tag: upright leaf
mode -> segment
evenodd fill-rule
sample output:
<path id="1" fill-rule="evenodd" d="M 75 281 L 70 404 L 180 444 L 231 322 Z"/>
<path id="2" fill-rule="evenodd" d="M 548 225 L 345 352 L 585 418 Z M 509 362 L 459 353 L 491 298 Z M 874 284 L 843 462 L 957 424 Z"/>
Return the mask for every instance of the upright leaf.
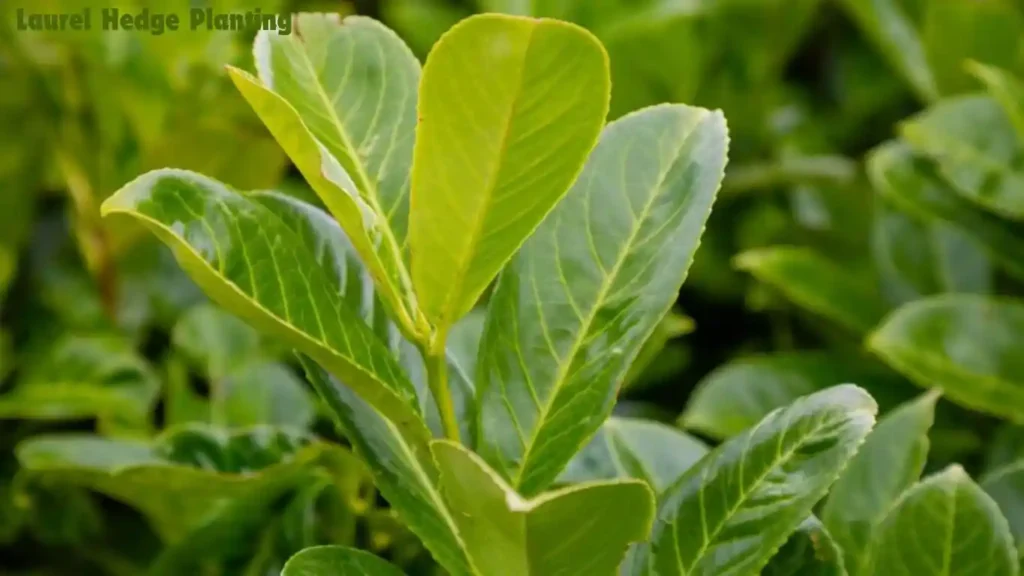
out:
<path id="1" fill-rule="evenodd" d="M 662 497 L 657 520 L 649 544 L 639 548 L 632 559 L 633 574 L 704 576 L 727 574 L 743 576 L 756 575 L 806 518 L 853 455 L 873 425 L 877 406 L 867 393 L 853 385 L 841 385 L 802 398 L 787 407 L 772 412 L 753 429 L 722 444 L 683 475 Z"/>
<path id="2" fill-rule="evenodd" d="M 259 329 L 270 333 L 314 358 L 394 422 L 413 443 L 424 447 L 429 434 L 420 415 L 416 391 L 383 345 L 359 316 L 343 300 L 339 278 L 321 266 L 318 256 L 284 220 L 256 200 L 234 193 L 216 181 L 184 171 L 163 170 L 147 173 L 126 185 L 103 204 L 104 214 L 123 214 L 136 218 L 173 249 L 180 264 L 214 301 Z"/>
<path id="3" fill-rule="evenodd" d="M 482 576 L 512 574 L 524 576 L 558 574 L 613 574 L 625 554 L 628 544 L 643 539 L 650 528 L 654 511 L 654 498 L 649 487 L 641 481 L 629 480 L 583 484 L 548 493 L 526 501 L 477 456 L 460 445 L 447 441 L 435 441 L 431 446 L 441 471 L 445 495 L 466 542 L 467 550 Z M 580 522 L 580 512 L 586 513 L 587 522 Z"/>
<path id="4" fill-rule="evenodd" d="M 1024 219 L 1024 150 L 1004 109 L 994 100 L 986 96 L 967 96 L 946 100 L 903 122 L 900 127 L 901 136 L 916 150 L 936 160 L 940 171 L 960 194 L 985 209 L 1007 218 Z"/>
<path id="5" fill-rule="evenodd" d="M 938 99 L 939 93 L 936 81 L 928 63 L 923 43 L 912 19 L 908 16 L 899 0 L 842 0 L 841 4 L 866 36 L 882 53 L 890 63 L 900 74 L 923 102 L 930 102 Z"/>
<path id="6" fill-rule="evenodd" d="M 868 346 L 887 363 L 922 387 L 942 389 L 949 399 L 965 406 L 1024 423 L 1024 303 L 1012 300 L 971 295 L 946 295 L 921 300 L 905 305 L 892 314 L 868 339 Z"/>
<path id="7" fill-rule="evenodd" d="M 980 483 L 981 488 L 996 502 L 1008 522 L 1021 558 L 1024 559 L 1024 459 L 992 471 L 981 478 Z"/>
<path id="8" fill-rule="evenodd" d="M 929 67 L 941 92 L 945 94 L 964 92 L 975 88 L 976 84 L 964 68 L 965 61 L 972 59 L 1007 68 L 1015 66 L 1019 61 L 1021 37 L 1024 31 L 1018 4 L 1012 0 L 989 0 L 977 2 L 933 1 L 926 3 L 923 26 L 923 38 Z"/>
<path id="9" fill-rule="evenodd" d="M 868 554 L 872 536 L 887 512 L 903 492 L 918 481 L 925 465 L 929 446 L 928 434 L 933 422 L 938 393 L 930 392 L 911 402 L 903 405 L 883 417 L 832 488 L 822 514 L 822 519 L 832 537 L 844 552 L 845 566 L 851 576 L 862 575 Z"/>
<path id="10" fill-rule="evenodd" d="M 322 14 L 299 14 L 295 19 L 296 33 L 287 35 L 265 30 L 256 35 L 254 54 L 259 80 L 238 69 L 229 69 L 234 83 L 344 229 L 376 282 L 383 298 L 408 334 L 424 333 L 427 329 L 420 318 L 403 258 L 408 222 L 409 182 L 416 117 L 417 84 L 420 72 L 418 61 L 396 35 L 373 19 Z"/>
<path id="11" fill-rule="evenodd" d="M 491 297 L 478 365 L 478 450 L 483 457 L 524 495 L 536 494 L 551 482 L 609 414 L 622 381 L 642 346 L 675 300 L 691 262 L 723 175 L 727 143 L 726 125 L 722 114 L 681 105 L 663 105 L 638 111 L 608 125 L 577 183 L 503 272 Z"/>
<path id="12" fill-rule="evenodd" d="M 1020 279 L 1024 279 L 1024 225 L 1006 220 L 978 209 L 974 204 L 955 192 L 935 174 L 934 167 L 915 157 L 907 146 L 901 143 L 891 142 L 882 145 L 870 153 L 867 162 L 868 174 L 875 189 L 894 204 L 911 213 L 930 219 L 938 219 L 967 233 L 985 249 L 1007 272 Z"/>
<path id="13" fill-rule="evenodd" d="M 737 267 L 751 273 L 758 279 L 777 289 L 796 304 L 839 324 L 848 330 L 858 333 L 867 332 L 881 319 L 887 309 L 870 280 L 854 274 L 808 248 L 779 246 L 742 252 L 735 260 Z"/>
<path id="14" fill-rule="evenodd" d="M 658 495 L 708 452 L 707 445 L 696 438 L 662 423 L 643 419 L 613 416 L 608 419 L 590 441 L 572 460 L 558 479 L 558 483 L 573 483 L 620 478 L 634 478 L 644 480 Z"/>
<path id="15" fill-rule="evenodd" d="M 443 35 L 427 57 L 420 89 L 419 116 L 413 162 L 410 234 L 412 276 L 420 306 L 441 335 L 472 307 L 496 274 L 568 190 L 598 137 L 609 106 L 608 58 L 599 42 L 582 28 L 560 21 L 487 14 L 466 18 Z"/>
<path id="16" fill-rule="evenodd" d="M 365 551 L 341 546 L 319 546 L 305 549 L 294 555 L 284 566 L 280 576 L 404 576 L 402 571 L 388 562 Z"/>
<path id="17" fill-rule="evenodd" d="M 975 484 L 961 467 L 955 465 L 920 482 L 903 495 L 876 532 L 869 574 L 892 576 L 974 576 L 982 574 L 993 576 L 1016 576 L 1018 572 L 1017 559 L 1009 529 L 995 502 Z"/>
<path id="18" fill-rule="evenodd" d="M 972 61 L 967 63 L 967 69 L 981 81 L 987 88 L 990 94 L 1002 107 L 1016 131 L 1018 142 L 1024 145 L 1024 83 L 1017 76 L 997 67 Z"/>

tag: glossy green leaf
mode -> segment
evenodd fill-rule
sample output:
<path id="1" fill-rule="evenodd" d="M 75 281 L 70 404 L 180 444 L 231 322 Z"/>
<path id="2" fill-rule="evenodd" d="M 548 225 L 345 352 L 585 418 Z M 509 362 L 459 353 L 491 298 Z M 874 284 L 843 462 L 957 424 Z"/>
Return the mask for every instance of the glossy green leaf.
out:
<path id="1" fill-rule="evenodd" d="M 413 161 L 410 230 L 412 276 L 420 306 L 441 335 L 471 308 L 502 267 L 565 194 L 578 175 L 601 130 L 609 106 L 609 64 L 604 48 L 588 31 L 565 22 L 488 14 L 470 17 L 457 24 L 440 39 L 427 58 L 420 87 L 419 117 Z"/>
<path id="2" fill-rule="evenodd" d="M 158 394 L 159 382 L 153 370 L 132 348 L 130 343 L 116 336 L 102 335 L 67 335 L 54 342 L 25 366 L 13 389 L 0 395 L 0 418 L 63 420 L 98 418 L 106 432 L 125 431 L 139 432 L 146 429 L 150 410 Z"/>
<path id="3" fill-rule="evenodd" d="M 195 174 L 172 170 L 146 173 L 121 189 L 104 204 L 104 214 L 126 214 L 145 224 L 158 237 L 172 247 L 180 264 L 217 303 L 261 330 L 270 333 L 314 358 L 396 423 L 400 430 L 418 445 L 424 445 L 429 434 L 420 414 L 416 391 L 386 349 L 355 310 L 343 301 L 340 279 L 321 266 L 319 256 L 289 224 L 257 200 L 232 192 L 217 182 Z"/>
<path id="4" fill-rule="evenodd" d="M 923 480 L 905 493 L 889 513 L 875 534 L 875 546 L 872 553 L 869 574 L 892 576 L 974 576 L 982 574 L 994 576 L 1016 576 L 1018 572 L 1017 559 L 1009 529 L 995 502 L 978 487 L 960 466 L 954 465 L 941 472 Z"/>
<path id="5" fill-rule="evenodd" d="M 844 552 L 845 567 L 852 576 L 863 574 L 869 552 L 872 537 L 878 525 L 901 494 L 919 480 L 927 458 L 929 446 L 928 434 L 933 422 L 938 393 L 930 392 L 917 399 L 901 406 L 883 417 L 833 486 L 820 516 L 831 536 Z"/>
<path id="6" fill-rule="evenodd" d="M 960 194 L 987 210 L 1007 218 L 1024 219 L 1024 152 L 1006 112 L 995 100 L 986 96 L 965 96 L 946 100 L 903 122 L 900 127 L 901 136 L 917 151 L 934 159 L 942 173 Z"/>
<path id="7" fill-rule="evenodd" d="M 802 398 L 787 407 L 772 412 L 753 429 L 722 444 L 685 473 L 661 498 L 657 520 L 649 544 L 639 548 L 632 558 L 632 574 L 683 575 L 756 575 L 806 518 L 853 455 L 873 425 L 877 406 L 867 393 L 853 385 L 841 385 Z"/>
<path id="8" fill-rule="evenodd" d="M 747 251 L 737 256 L 734 262 L 738 268 L 751 273 L 754 277 L 776 289 L 797 305 L 837 324 L 854 333 L 866 333 L 883 317 L 887 308 L 870 279 L 853 273 L 809 248 L 781 246 Z"/>
<path id="9" fill-rule="evenodd" d="M 741 357 L 719 366 L 699 382 L 679 420 L 679 426 L 722 441 L 753 426 L 772 411 L 790 404 L 798 398 L 844 382 L 854 382 L 868 390 L 883 407 L 903 399 L 898 378 L 894 378 L 884 367 L 875 366 L 861 359 L 831 352 L 813 351 L 800 351 Z"/>
<path id="10" fill-rule="evenodd" d="M 985 85 L 990 95 L 1000 104 L 1016 131 L 1018 143 L 1024 143 L 1024 83 L 1016 76 L 1003 69 L 978 62 L 972 61 L 966 64 L 967 69 Z"/>
<path id="11" fill-rule="evenodd" d="M 544 494 L 533 499 L 524 499 L 480 458 L 460 445 L 449 441 L 435 441 L 431 446 L 440 470 L 444 493 L 462 533 L 469 554 L 480 575 L 613 574 L 624 556 L 628 545 L 644 538 L 650 529 L 654 511 L 654 495 L 644 482 L 633 480 L 587 483 Z M 585 510 L 587 522 L 580 522 L 580 515 Z"/>
<path id="12" fill-rule="evenodd" d="M 939 92 L 936 80 L 928 62 L 924 45 L 914 23 L 899 0 L 843 0 L 841 4 L 864 34 L 876 47 L 907 82 L 921 101 L 930 102 L 938 99 Z"/>
<path id="13" fill-rule="evenodd" d="M 980 483 L 981 488 L 994 500 L 1007 520 L 1011 531 L 1014 537 L 1018 551 L 1024 552 L 1024 459 L 992 471 L 981 478 Z"/>
<path id="14" fill-rule="evenodd" d="M 966 232 L 940 221 L 922 219 L 915 215 L 888 206 L 881 201 L 876 210 L 872 231 L 872 249 L 876 268 L 879 274 L 882 293 L 891 304 L 898 305 L 929 295 L 950 292 L 990 293 L 992 286 L 993 272 L 991 263 L 985 250 Z"/>
<path id="15" fill-rule="evenodd" d="M 969 295 L 945 295 L 912 302 L 895 311 L 866 341 L 870 349 L 895 369 L 922 387 L 938 387 L 951 400 L 967 407 L 1004 417 L 1020 423 L 1024 421 L 1024 303 L 1000 298 Z"/>
<path id="16" fill-rule="evenodd" d="M 655 421 L 635 418 L 613 416 L 606 421 L 590 441 L 572 460 L 558 479 L 558 483 L 572 484 L 596 480 L 608 480 L 618 478 L 634 478 L 643 480 L 657 493 L 661 493 L 710 450 L 704 442 L 669 426 Z"/>
<path id="17" fill-rule="evenodd" d="M 190 428 L 165 433 L 151 443 L 107 439 L 81 434 L 45 435 L 32 437 L 18 446 L 17 453 L 21 466 L 32 473 L 59 482 L 95 490 L 142 510 L 165 541 L 176 541 L 214 516 L 220 506 L 233 499 L 257 493 L 264 499 L 272 499 L 283 490 L 292 487 L 304 477 L 321 452 L 340 448 L 313 443 L 303 436 L 270 428 L 256 428 L 228 434 L 212 429 Z"/>
<path id="18" fill-rule="evenodd" d="M 331 410 L 357 454 L 367 462 L 377 488 L 405 525 L 419 537 L 438 563 L 454 576 L 478 576 L 465 549 L 455 517 L 442 496 L 437 467 L 432 458 L 419 458 L 415 455 L 417 447 L 412 445 L 391 422 L 381 416 L 343 384 L 332 378 L 307 357 L 299 357 L 311 383 Z"/>
<path id="19" fill-rule="evenodd" d="M 1013 0 L 988 0 L 979 2 L 941 1 L 927 1 L 924 18 L 922 35 L 929 67 L 942 94 L 950 94 L 968 91 L 976 87 L 976 83 L 966 71 L 964 65 L 967 60 L 972 59 L 1003 67 L 1014 67 L 1019 61 L 1024 24 L 1019 11 L 1019 5 Z"/>
<path id="20" fill-rule="evenodd" d="M 416 334 L 427 330 L 421 321 L 403 258 L 409 211 L 409 178 L 416 121 L 417 86 L 420 70 L 415 57 L 395 34 L 372 19 L 322 14 L 299 14 L 294 23 L 301 33 L 284 35 L 271 31 L 260 31 L 253 46 L 259 81 L 239 69 L 229 69 L 232 80 L 348 235 L 396 318 L 407 333 Z"/>
<path id="21" fill-rule="evenodd" d="M 388 562 L 365 551 L 339 546 L 320 546 L 305 549 L 293 556 L 284 567 L 280 576 L 403 576 L 403 572 Z"/>
<path id="22" fill-rule="evenodd" d="M 822 523 L 813 515 L 802 523 L 785 544 L 772 558 L 761 573 L 762 576 L 846 576 L 851 572 L 847 571 L 843 551 Z"/>
<path id="23" fill-rule="evenodd" d="M 641 348 L 673 304 L 691 262 L 723 175 L 728 134 L 722 114 L 681 105 L 662 105 L 634 113 L 609 124 L 575 186 L 502 273 L 491 299 L 478 364 L 479 427 L 477 440 L 479 453 L 524 495 L 536 494 L 551 482 L 609 414 L 620 385 Z"/>
<path id="24" fill-rule="evenodd" d="M 906 145 L 890 141 L 872 151 L 867 160 L 868 174 L 875 189 L 896 206 L 925 218 L 940 220 L 968 234 L 977 242 L 1009 273 L 1024 280 L 1024 226 L 1015 222 L 1008 221 L 983 211 L 954 191 L 937 176 L 934 167 L 914 156 Z"/>

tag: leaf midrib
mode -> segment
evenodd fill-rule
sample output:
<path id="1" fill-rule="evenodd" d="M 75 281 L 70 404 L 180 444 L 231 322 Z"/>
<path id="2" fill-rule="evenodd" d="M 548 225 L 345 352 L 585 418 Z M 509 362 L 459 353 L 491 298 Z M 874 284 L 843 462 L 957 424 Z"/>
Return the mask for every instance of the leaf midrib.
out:
<path id="1" fill-rule="evenodd" d="M 658 177 L 656 185 L 651 188 L 651 193 L 639 217 L 634 220 L 634 225 L 628 237 L 624 243 L 611 270 L 606 274 L 603 282 L 585 319 L 581 321 L 577 335 L 560 365 L 553 381 L 553 387 L 543 404 L 536 420 L 538 424 L 532 427 L 529 443 L 525 447 L 520 465 L 516 472 L 513 484 L 519 488 L 528 464 L 531 452 L 536 445 L 539 431 L 543 428 L 554 401 L 567 378 L 573 360 L 579 352 L 587 337 L 601 307 L 610 292 L 621 269 L 630 254 L 631 248 L 636 241 L 654 203 L 661 194 L 661 189 L 666 179 L 679 159 L 679 155 L 708 115 L 706 112 L 701 114 L 681 140 L 679 145 L 671 156 L 672 160 Z"/>
<path id="2" fill-rule="evenodd" d="M 690 567 L 696 566 L 704 557 L 712 542 L 716 539 L 728 522 L 746 502 L 748 498 L 781 463 L 790 459 L 796 451 L 802 447 L 808 438 L 816 435 L 829 424 L 828 419 L 823 418 L 787 450 L 779 454 L 771 466 L 766 467 L 765 472 L 757 476 L 733 506 L 729 508 L 723 518 L 707 536 L 694 556 Z M 685 575 L 690 573 L 681 565 L 681 551 L 678 544 L 678 539 L 673 539 L 673 547 L 679 560 L 680 574 Z M 762 420 L 751 430 L 749 438 L 753 439 L 754 434 L 766 420 Z M 748 452 L 744 450 L 740 458 L 741 467 L 747 460 L 743 457 Z M 699 493 L 703 493 L 706 484 L 702 483 Z M 780 434 L 779 442 L 783 441 L 786 434 Z M 742 486 L 742 472 L 740 476 Z"/>
<path id="3" fill-rule="evenodd" d="M 499 151 L 484 189 L 486 193 L 483 204 L 478 212 L 479 216 L 472 222 L 466 247 L 453 276 L 455 286 L 447 290 L 445 298 L 441 306 L 438 321 L 441 332 L 437 334 L 434 346 L 443 346 L 445 341 L 452 314 L 452 302 L 455 296 L 463 296 L 466 274 L 472 262 L 472 253 L 483 232 L 484 216 L 488 213 L 493 201 L 494 188 L 504 162 L 502 161 L 507 151 L 512 121 L 520 104 L 528 55 L 534 34 L 539 24 L 534 23 L 529 29 L 526 39 L 526 46 L 522 53 L 514 95 L 502 129 Z"/>

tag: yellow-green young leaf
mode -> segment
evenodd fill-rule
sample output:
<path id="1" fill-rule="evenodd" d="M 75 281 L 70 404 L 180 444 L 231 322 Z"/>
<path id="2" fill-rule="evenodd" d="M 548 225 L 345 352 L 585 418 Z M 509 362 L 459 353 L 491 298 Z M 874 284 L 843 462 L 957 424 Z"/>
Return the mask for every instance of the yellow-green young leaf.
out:
<path id="1" fill-rule="evenodd" d="M 608 480 L 618 478 L 634 478 L 644 480 L 656 493 L 660 493 L 675 481 L 688 469 L 708 452 L 708 447 L 704 442 L 681 431 L 656 421 L 613 416 L 606 421 L 587 445 L 570 462 L 558 480 L 559 484 L 572 484 L 595 480 Z"/>
<path id="2" fill-rule="evenodd" d="M 900 127 L 900 133 L 913 149 L 935 160 L 941 173 L 960 194 L 987 210 L 1007 218 L 1024 219 L 1024 151 L 1005 111 L 996 101 L 987 96 L 966 96 L 944 101 L 903 122 Z"/>
<path id="3" fill-rule="evenodd" d="M 903 405 L 883 417 L 853 459 L 833 486 L 822 512 L 822 519 L 832 537 L 844 552 L 845 566 L 851 576 L 861 576 L 868 555 L 871 538 L 887 512 L 903 492 L 918 481 L 925 465 L 929 446 L 928 433 L 934 420 L 934 412 L 938 394 L 930 391 L 918 399 Z"/>
<path id="4" fill-rule="evenodd" d="M 871 350 L 895 369 L 925 388 L 938 387 L 951 400 L 967 407 L 997 415 L 1024 424 L 1024 303 L 1007 299 L 969 295 L 944 295 L 916 301 L 899 308 L 868 338 L 867 344 Z"/>
<path id="5" fill-rule="evenodd" d="M 700 381 L 678 422 L 680 426 L 718 440 L 728 439 L 754 425 L 772 411 L 790 404 L 798 398 L 844 382 L 856 382 L 871 393 L 883 408 L 906 399 L 905 390 L 914 391 L 912 386 L 906 385 L 900 388 L 901 380 L 884 367 L 867 362 L 860 358 L 819 351 L 801 351 L 739 357 L 718 367 Z"/>
<path id="6" fill-rule="evenodd" d="M 302 550 L 290 558 L 281 572 L 281 576 L 404 576 L 403 572 L 392 564 L 366 551 L 342 546 L 317 546 Z"/>
<path id="7" fill-rule="evenodd" d="M 478 366 L 478 449 L 481 455 L 522 493 L 531 496 L 548 486 L 610 413 L 620 385 L 641 347 L 677 298 L 722 179 L 728 141 L 726 123 L 721 113 L 680 105 L 661 105 L 636 112 L 609 124 L 574 187 L 504 270 L 490 299 Z"/>
<path id="8" fill-rule="evenodd" d="M 228 434 L 216 429 L 195 426 L 167 431 L 151 442 L 106 439 L 85 434 L 68 434 L 35 436 L 19 444 L 16 453 L 22 469 L 49 482 L 63 483 L 94 490 L 136 508 L 146 516 L 162 539 L 168 543 L 178 541 L 210 519 L 219 507 L 230 501 L 260 494 L 271 501 L 310 477 L 311 469 L 319 458 L 329 451 L 344 451 L 340 447 L 314 442 L 304 435 L 266 427 L 239 430 Z"/>
<path id="9" fill-rule="evenodd" d="M 501 268 L 564 195 L 580 171 L 601 130 L 609 106 L 609 61 L 600 43 L 587 30 L 559 21 L 488 14 L 469 17 L 452 28 L 439 40 L 427 58 L 420 87 L 419 117 L 413 161 L 410 234 L 412 276 L 419 304 L 440 335 L 471 308 Z"/>
<path id="10" fill-rule="evenodd" d="M 345 385 L 332 378 L 310 359 L 300 355 L 299 359 L 311 384 L 331 410 L 357 454 L 368 463 L 376 486 L 384 498 L 406 526 L 417 535 L 438 563 L 453 576 L 481 576 L 474 568 L 456 521 L 456 514 L 450 510 L 441 493 L 438 469 L 432 457 L 416 458 L 417 447 L 411 444 L 390 421 L 384 418 L 356 395 Z"/>
<path id="11" fill-rule="evenodd" d="M 149 172 L 126 185 L 103 204 L 103 214 L 123 214 L 136 218 L 173 249 L 178 262 L 215 302 L 267 334 L 271 334 L 315 359 L 394 422 L 413 444 L 424 447 L 429 435 L 418 407 L 416 391 L 378 338 L 342 298 L 340 279 L 322 266 L 319 256 L 295 230 L 274 212 L 257 200 L 232 192 L 216 181 L 191 173 L 174 170 Z"/>
<path id="12" fill-rule="evenodd" d="M 1018 77 L 1003 69 L 978 62 L 971 61 L 966 64 L 967 69 L 985 85 L 989 93 L 1002 107 L 1016 131 L 1018 142 L 1024 146 L 1024 83 Z"/>
<path id="13" fill-rule="evenodd" d="M 842 0 L 840 3 L 865 35 L 875 46 L 906 81 L 922 102 L 931 102 L 939 99 L 939 92 L 936 81 L 927 61 L 925 48 L 914 23 L 905 12 L 903 3 L 898 0 Z"/>
<path id="14" fill-rule="evenodd" d="M 904 493 L 875 533 L 870 569 L 865 573 L 878 576 L 1017 576 L 1019 566 L 1006 519 L 1001 514 L 995 502 L 978 487 L 960 466 L 954 464 L 942 472 L 925 479 Z"/>
<path id="15" fill-rule="evenodd" d="M 417 86 L 420 71 L 418 61 L 395 34 L 372 19 L 322 14 L 300 14 L 293 20 L 298 33 L 283 35 L 273 31 L 260 31 L 253 46 L 259 80 L 238 69 L 228 69 L 237 87 L 344 229 L 367 266 L 383 298 L 407 333 L 414 334 L 427 330 L 420 320 L 403 256 L 408 222 L 409 173 L 415 134 Z"/>
<path id="16" fill-rule="evenodd" d="M 1024 35 L 1024 25 L 1016 0 L 952 1 L 933 1 L 926 2 L 922 35 L 928 63 L 940 92 L 945 95 L 973 90 L 977 86 L 964 67 L 966 60 L 973 59 L 1003 67 L 1012 68 L 1018 63 L 1021 50 L 1021 40 Z"/>
<path id="17" fill-rule="evenodd" d="M 856 451 L 873 426 L 877 405 L 865 391 L 853 385 L 841 385 L 804 397 L 785 408 L 774 411 L 751 430 L 724 443 L 687 471 L 660 499 L 658 517 L 649 543 L 639 547 L 631 559 L 633 575 L 684 576 L 755 576 L 808 516 Z"/>
<path id="18" fill-rule="evenodd" d="M 1024 559 L 1024 460 L 1019 460 L 1013 463 L 994 470 L 981 478 L 980 486 L 998 505 L 1003 515 L 1008 521 L 1010 529 L 1015 539 L 1017 548 L 1021 553 L 1021 558 Z"/>
<path id="19" fill-rule="evenodd" d="M 785 544 L 772 558 L 761 573 L 761 576 L 848 576 L 847 564 L 844 560 L 843 550 L 816 517 L 810 516 L 802 523 Z"/>
<path id="20" fill-rule="evenodd" d="M 867 161 L 868 174 L 875 190 L 901 209 L 928 219 L 938 219 L 968 234 L 976 241 L 1009 273 L 1019 279 L 1024 279 L 1024 225 L 1006 220 L 977 208 L 975 204 L 963 198 L 938 177 L 933 166 L 915 156 L 905 144 L 889 141 L 871 152 Z"/>
<path id="21" fill-rule="evenodd" d="M 532 499 L 524 499 L 480 458 L 460 445 L 449 441 L 434 441 L 431 446 L 440 469 L 444 492 L 480 576 L 516 575 L 521 576 L 564 574 L 612 575 L 620 564 L 629 544 L 643 539 L 650 529 L 654 512 L 654 495 L 644 482 L 633 480 L 587 483 L 544 494 Z"/>
<path id="22" fill-rule="evenodd" d="M 835 322 L 851 332 L 862 334 L 873 328 L 886 312 L 887 308 L 870 279 L 853 273 L 809 248 L 782 246 L 747 251 L 737 256 L 735 262 L 737 267 L 750 273 L 756 278 L 778 290 L 795 304 L 828 320 Z"/>

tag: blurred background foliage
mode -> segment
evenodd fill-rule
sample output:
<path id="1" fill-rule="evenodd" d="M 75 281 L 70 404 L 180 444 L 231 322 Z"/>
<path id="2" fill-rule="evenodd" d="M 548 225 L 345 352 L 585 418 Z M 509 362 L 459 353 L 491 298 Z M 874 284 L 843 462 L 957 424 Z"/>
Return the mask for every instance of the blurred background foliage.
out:
<path id="1" fill-rule="evenodd" d="M 224 63 L 251 69 L 251 32 L 16 32 L 15 9 L 55 13 L 110 6 L 185 14 L 191 6 L 270 12 L 319 11 L 369 14 L 395 29 L 421 59 L 449 25 L 474 12 L 493 11 L 568 19 L 592 30 L 609 50 L 613 77 L 612 118 L 657 102 L 681 102 L 724 110 L 730 126 L 730 165 L 700 249 L 675 311 L 650 339 L 625 384 L 617 415 L 675 424 L 712 443 L 731 436 L 797 396 L 847 380 L 866 386 L 886 409 L 932 386 L 945 390 L 931 434 L 930 469 L 959 460 L 977 477 L 1015 462 L 1023 452 L 1024 384 L 1024 33 L 1024 4 L 1010 0 L 535 0 L 197 1 L 7 0 L 0 9 L 0 572 L 7 574 L 277 574 L 284 560 L 304 546 L 350 542 L 391 559 L 413 574 L 434 570 L 420 544 L 390 512 L 310 391 L 290 354 L 207 302 L 162 246 L 126 221 L 99 219 L 102 199 L 145 170 L 166 166 L 197 170 L 242 189 L 276 189 L 308 199 L 301 179 L 222 72 Z M 1019 541 L 1024 541 L 1024 479 L 1001 499 Z"/>

